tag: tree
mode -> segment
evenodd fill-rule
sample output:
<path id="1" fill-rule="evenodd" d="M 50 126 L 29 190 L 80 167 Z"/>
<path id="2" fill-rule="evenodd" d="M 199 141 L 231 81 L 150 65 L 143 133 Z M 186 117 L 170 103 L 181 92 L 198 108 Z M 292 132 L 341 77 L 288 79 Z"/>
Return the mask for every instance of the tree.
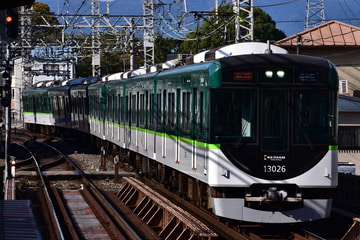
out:
<path id="1" fill-rule="evenodd" d="M 235 16 L 232 5 L 225 5 L 220 7 L 217 17 L 214 11 L 206 17 L 198 15 L 199 18 L 203 18 L 203 23 L 196 28 L 192 32 L 188 34 L 187 39 L 180 47 L 180 52 L 185 53 L 195 53 L 207 49 L 212 49 L 221 46 L 233 43 L 235 42 Z M 254 8 L 254 39 L 259 41 L 274 40 L 278 40 L 287 36 L 280 30 L 276 29 L 276 24 L 269 15 L 259 8 Z M 245 13 L 240 13 L 240 17 L 245 18 Z"/>
<path id="2" fill-rule="evenodd" d="M 34 16 L 32 16 L 31 21 L 32 25 L 55 25 L 59 24 L 58 19 L 55 17 L 53 12 L 50 12 L 50 7 L 46 4 L 38 2 L 33 3 L 33 9 L 35 12 Z M 36 40 L 38 41 L 40 39 L 44 41 L 45 42 L 55 43 L 57 39 L 61 39 L 61 30 L 59 29 L 54 28 L 50 27 L 33 27 L 33 35 L 36 36 Z"/>
<path id="3" fill-rule="evenodd" d="M 169 38 L 165 38 L 163 37 L 159 34 L 157 34 L 155 40 L 154 44 L 155 54 L 155 63 L 161 63 L 166 61 L 168 53 L 169 54 L 175 54 L 178 52 L 180 45 L 182 42 L 183 41 Z"/>

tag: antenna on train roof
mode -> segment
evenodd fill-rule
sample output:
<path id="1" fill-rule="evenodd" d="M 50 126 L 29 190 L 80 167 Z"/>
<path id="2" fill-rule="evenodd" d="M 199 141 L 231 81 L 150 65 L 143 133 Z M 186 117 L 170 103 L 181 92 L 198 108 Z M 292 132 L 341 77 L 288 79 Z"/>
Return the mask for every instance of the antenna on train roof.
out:
<path id="1" fill-rule="evenodd" d="M 272 53 L 270 40 L 267 40 L 267 49 L 265 51 L 266 54 L 271 54 Z"/>

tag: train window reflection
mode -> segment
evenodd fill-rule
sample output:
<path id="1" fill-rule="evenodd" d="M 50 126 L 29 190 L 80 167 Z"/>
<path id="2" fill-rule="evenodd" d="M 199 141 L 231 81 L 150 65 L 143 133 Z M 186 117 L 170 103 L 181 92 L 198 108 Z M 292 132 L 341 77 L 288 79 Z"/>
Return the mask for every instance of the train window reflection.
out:
<path id="1" fill-rule="evenodd" d="M 333 124 L 331 114 L 329 114 L 330 108 L 330 104 L 329 99 L 328 92 L 324 91 L 311 91 L 313 90 L 305 91 L 306 90 L 296 92 L 295 97 L 295 143 L 302 144 L 308 144 L 310 145 L 322 143 L 328 143 L 331 137 L 329 132 L 330 128 Z"/>
<path id="2" fill-rule="evenodd" d="M 245 90 L 219 90 L 213 93 L 213 97 L 215 120 L 213 125 L 215 140 L 221 142 L 251 142 L 255 141 L 256 131 L 256 91 L 247 89 Z"/>
<path id="3" fill-rule="evenodd" d="M 262 145 L 263 149 L 268 150 L 283 150 L 287 148 L 287 122 L 288 95 L 286 91 L 274 90 L 268 90 L 263 92 L 262 105 L 262 118 L 263 128 Z"/>

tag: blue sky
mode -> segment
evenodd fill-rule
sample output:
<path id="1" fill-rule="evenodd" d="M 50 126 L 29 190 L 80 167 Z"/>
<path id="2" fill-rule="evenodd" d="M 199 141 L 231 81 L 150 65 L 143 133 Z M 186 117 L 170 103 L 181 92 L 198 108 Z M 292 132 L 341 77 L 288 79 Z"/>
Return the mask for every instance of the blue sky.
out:
<path id="1" fill-rule="evenodd" d="M 295 34 L 304 30 L 304 25 L 306 4 L 306 0 L 253 0 L 253 5 L 257 7 L 261 7 L 263 11 L 268 13 L 276 23 L 277 28 L 285 32 L 287 36 Z M 326 21 L 334 19 L 360 27 L 360 0 L 324 0 L 325 10 L 325 19 Z M 49 5 L 51 10 L 56 13 L 77 12 L 82 13 L 89 12 L 91 0 L 37 0 Z M 142 14 L 142 0 L 113 0 L 111 4 L 111 14 Z M 188 11 L 211 11 L 215 6 L 215 0 L 186 0 Z M 101 0 L 101 4 L 105 5 L 105 0 Z M 169 0 L 161 0 L 164 2 L 169 2 Z M 171 2 L 178 1 L 180 0 L 171 0 Z M 222 0 L 218 0 L 219 4 Z M 83 1 L 86 3 L 82 5 Z"/>

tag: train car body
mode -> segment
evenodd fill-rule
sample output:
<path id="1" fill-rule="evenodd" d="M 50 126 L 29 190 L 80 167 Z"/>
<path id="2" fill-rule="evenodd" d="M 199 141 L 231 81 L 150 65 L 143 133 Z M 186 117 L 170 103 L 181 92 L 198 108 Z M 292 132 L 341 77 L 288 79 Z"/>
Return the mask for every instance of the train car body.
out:
<path id="1" fill-rule="evenodd" d="M 104 126 L 105 122 L 106 98 L 107 93 L 105 88 L 105 84 L 103 83 L 96 83 L 98 84 L 93 84 L 88 87 L 88 98 L 89 114 L 89 118 L 90 134 L 99 138 L 105 140 L 105 131 Z"/>
<path id="2" fill-rule="evenodd" d="M 88 84 L 83 84 L 85 85 L 77 85 L 70 88 L 70 92 L 71 112 L 71 125 L 73 129 L 88 133 L 90 130 L 89 118 L 88 99 Z"/>
<path id="3" fill-rule="evenodd" d="M 63 127 L 70 128 L 72 127 L 71 122 L 71 112 L 70 91 L 70 86 L 64 86 L 60 87 L 48 88 L 48 94 L 50 101 L 52 105 L 52 110 L 54 122 L 54 126 L 59 127 Z"/>
<path id="4" fill-rule="evenodd" d="M 27 89 L 22 92 L 23 101 L 23 105 L 24 123 L 38 124 L 43 125 L 52 126 L 55 124 L 48 95 L 48 89 Z"/>
<path id="5" fill-rule="evenodd" d="M 142 173 L 152 175 L 155 171 L 149 163 L 149 160 L 176 171 L 207 186 L 208 207 L 218 216 L 244 221 L 270 223 L 286 223 L 308 221 L 329 217 L 332 202 L 331 195 L 337 184 L 337 107 L 338 75 L 332 63 L 325 59 L 280 53 L 282 54 L 248 54 L 220 58 L 208 62 L 175 68 L 120 80 L 88 85 L 88 96 L 89 118 L 90 134 L 119 146 L 143 157 L 141 168 Z M 175 175 L 169 175 L 164 181 L 171 182 Z M 189 191 L 190 195 L 197 195 L 196 191 Z M 181 185 L 179 179 L 173 182 Z M 199 196 L 188 196 L 195 199 Z"/>

